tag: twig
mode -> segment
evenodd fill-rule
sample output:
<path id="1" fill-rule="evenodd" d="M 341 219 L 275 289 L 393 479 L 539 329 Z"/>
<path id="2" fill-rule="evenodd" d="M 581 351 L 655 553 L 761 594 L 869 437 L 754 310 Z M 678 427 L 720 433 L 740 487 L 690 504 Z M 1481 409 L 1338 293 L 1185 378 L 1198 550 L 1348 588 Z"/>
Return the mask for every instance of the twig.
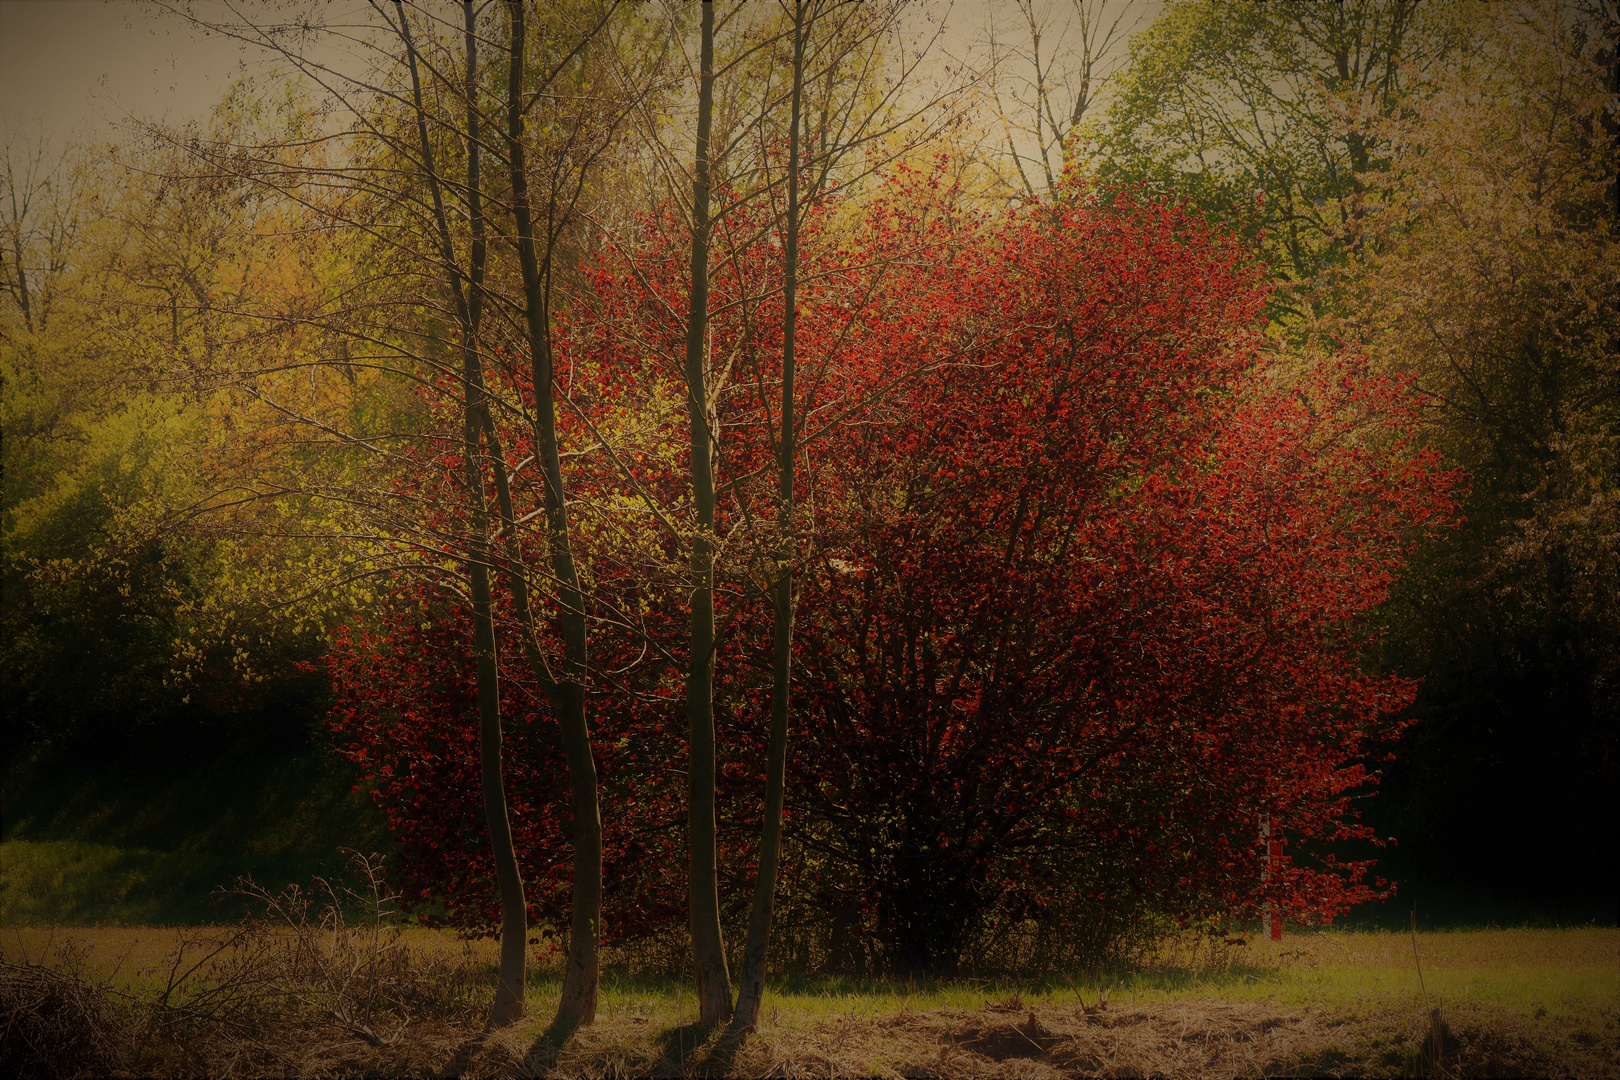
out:
<path id="1" fill-rule="evenodd" d="M 1426 998 L 1426 986 L 1424 982 L 1421 967 L 1421 963 L 1418 952 L 1416 938 L 1415 905 L 1411 912 L 1411 938 L 1415 961 L 1417 966 L 1417 970 L 1420 981 L 1420 989 Z"/>

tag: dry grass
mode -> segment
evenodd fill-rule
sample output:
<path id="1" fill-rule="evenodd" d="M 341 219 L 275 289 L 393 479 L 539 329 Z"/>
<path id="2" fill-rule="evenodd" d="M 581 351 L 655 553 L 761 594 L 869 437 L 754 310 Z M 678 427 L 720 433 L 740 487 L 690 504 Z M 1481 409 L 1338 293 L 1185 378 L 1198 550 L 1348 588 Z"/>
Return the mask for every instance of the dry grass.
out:
<path id="1" fill-rule="evenodd" d="M 739 1048 L 683 1028 L 661 1030 L 641 1017 L 608 1016 L 579 1036 L 557 1057 L 529 1061 L 536 1073 L 558 1077 L 679 1076 L 816 1077 L 1229 1077 L 1284 1073 L 1330 1076 L 1403 1076 L 1435 1071 L 1424 1063 L 1425 1014 L 1388 1006 L 1353 1015 L 1259 1003 L 1191 999 L 1130 1004 L 1089 1013 L 1074 1007 L 1027 1005 L 1014 1014 L 992 1008 L 907 1011 L 876 1018 L 842 1015 L 814 1021 L 781 1013 L 769 1017 L 760 1034 Z M 1604 1033 L 1552 1023 L 1533 1025 L 1487 1008 L 1476 1006 L 1449 1013 L 1439 1072 L 1461 1076 L 1615 1077 L 1620 1053 L 1612 1015 Z"/>
<path id="2" fill-rule="evenodd" d="M 691 989 L 678 982 L 610 974 L 604 981 L 600 1019 L 557 1052 L 541 1038 L 556 988 L 554 974 L 541 971 L 531 985 L 531 1018 L 504 1032 L 480 1031 L 494 973 L 495 945 L 412 929 L 393 936 L 394 948 L 425 976 L 467 979 L 478 985 L 448 1005 L 421 1008 L 402 1026 L 400 1011 L 383 1009 L 358 1031 L 354 1006 L 364 995 L 304 977 L 304 1004 L 280 1016 L 286 1047 L 270 1053 L 265 1030 L 225 1058 L 229 1031 L 196 1029 L 199 1049 L 170 1048 L 145 1071 L 261 1071 L 310 1076 L 438 1073 L 615 1077 L 648 1075 L 1033 1077 L 1056 1076 L 1412 1075 L 1434 1070 L 1423 1058 L 1431 1008 L 1439 1007 L 1447 1029 L 1438 1042 L 1441 1070 L 1452 1075 L 1620 1076 L 1620 929 L 1427 932 L 1415 938 L 1424 971 L 1420 987 L 1409 935 L 1319 932 L 1231 947 L 1170 941 L 1134 970 L 1030 986 L 972 981 L 848 984 L 836 980 L 794 981 L 771 987 L 760 1032 L 741 1046 L 695 1028 Z M 49 947 L 60 952 L 65 934 L 82 977 L 120 995 L 153 996 L 184 932 L 110 928 L 59 932 Z M 8 963 L 38 966 L 49 937 L 44 931 L 7 929 L 0 941 Z M 367 955 L 361 941 L 350 948 L 349 961 Z"/>
<path id="3" fill-rule="evenodd" d="M 28 933 L 14 930 L 0 966 L 0 1063 L 9 1075 L 300 1076 L 399 1075 L 430 1071 L 455 1055 L 484 1014 L 483 972 L 475 956 L 413 951 L 392 924 L 393 906 L 375 863 L 356 857 L 360 888 L 324 882 L 314 898 L 293 887 L 275 895 L 244 882 L 238 889 L 262 914 L 235 926 L 150 933 L 116 952 L 97 948 L 80 933 L 31 941 Z"/>

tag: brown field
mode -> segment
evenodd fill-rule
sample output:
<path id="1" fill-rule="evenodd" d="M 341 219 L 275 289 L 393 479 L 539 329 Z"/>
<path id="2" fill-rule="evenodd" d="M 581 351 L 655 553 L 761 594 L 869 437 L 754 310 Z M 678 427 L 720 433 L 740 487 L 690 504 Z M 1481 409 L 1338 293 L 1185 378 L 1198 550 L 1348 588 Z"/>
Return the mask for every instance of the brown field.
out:
<path id="1" fill-rule="evenodd" d="M 138 1005 L 160 997 L 175 973 L 203 956 L 207 931 L 138 928 L 8 929 L 0 930 L 6 977 L 47 968 L 72 970 L 113 1004 L 105 1072 L 230 1075 L 395 1075 L 451 1072 L 471 1076 L 905 1076 L 962 1077 L 1344 1075 L 1390 1076 L 1434 1073 L 1431 1009 L 1441 1010 L 1440 1071 L 1450 1075 L 1620 1077 L 1620 930 L 1605 928 L 1419 933 L 1414 940 L 1424 979 L 1419 985 L 1412 935 L 1322 931 L 1222 951 L 1173 942 L 1129 973 L 1037 985 L 976 980 L 856 984 L 835 980 L 790 981 L 771 987 L 760 1032 L 740 1046 L 694 1029 L 690 989 L 676 980 L 606 975 L 599 1021 L 557 1050 L 542 1038 L 556 981 L 544 970 L 531 982 L 531 1018 L 503 1032 L 480 1032 L 481 1013 L 493 978 L 494 945 L 421 930 L 372 938 L 357 934 L 330 955 L 352 965 L 384 951 L 406 965 L 392 969 L 398 1007 L 364 1013 L 365 979 L 340 986 L 305 972 L 301 1004 L 287 1006 L 285 978 L 269 990 L 242 981 L 252 965 L 214 972 L 215 981 L 238 977 L 241 1008 L 222 1019 L 168 1019 Z M 202 994 L 213 984 L 199 976 L 185 993 Z M 265 942 L 238 941 L 234 947 L 245 956 Z"/>

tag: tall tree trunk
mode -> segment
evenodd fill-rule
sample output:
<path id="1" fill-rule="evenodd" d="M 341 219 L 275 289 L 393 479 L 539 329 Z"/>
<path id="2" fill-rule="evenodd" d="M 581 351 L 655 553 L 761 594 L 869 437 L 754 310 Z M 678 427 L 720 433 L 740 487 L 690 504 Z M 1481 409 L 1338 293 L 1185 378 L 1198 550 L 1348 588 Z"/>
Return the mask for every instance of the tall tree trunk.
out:
<path id="1" fill-rule="evenodd" d="M 713 708 L 714 630 L 713 577 L 713 533 L 716 503 L 704 365 L 707 322 L 710 178 L 710 142 L 713 108 L 713 1 L 703 0 L 701 27 L 701 63 L 692 218 L 691 284 L 685 362 L 690 428 L 691 472 L 697 521 L 690 556 L 692 595 L 690 617 L 690 656 L 686 690 L 689 731 L 689 908 L 701 1023 L 715 1027 L 731 1016 L 731 993 L 719 914 L 715 798 L 715 742 Z"/>
<path id="2" fill-rule="evenodd" d="M 468 96 L 468 184 L 473 235 L 469 289 L 465 287 L 455 253 L 429 135 L 415 50 L 402 2 L 395 0 L 398 30 L 407 51 L 422 168 L 430 190 L 442 261 L 460 324 L 464 388 L 464 459 L 472 521 L 467 562 L 472 601 L 480 726 L 480 761 L 485 817 L 501 895 L 502 931 L 498 989 L 489 1022 L 494 1026 L 507 1025 L 523 1016 L 526 987 L 527 909 L 508 816 L 502 773 L 498 673 L 489 576 L 488 520 L 478 439 L 485 408 L 477 336 L 485 255 L 484 230 L 481 210 L 476 97 L 476 39 L 473 26 L 474 12 L 470 0 L 463 0 L 466 19 L 466 92 Z"/>
<path id="3" fill-rule="evenodd" d="M 464 449 L 474 516 L 474 531 L 470 547 L 480 721 L 480 758 L 486 822 L 491 839 L 501 900 L 502 920 L 499 983 L 489 1023 L 502 1027 L 524 1016 L 526 999 L 527 909 L 504 792 L 498 670 L 489 575 L 489 524 L 483 484 L 484 468 L 478 445 L 483 418 L 488 413 L 478 341 L 487 250 L 481 196 L 479 112 L 477 106 L 477 45 L 473 0 L 464 0 L 467 114 L 467 182 L 472 239 L 469 288 L 464 299 L 466 314 L 462 346 L 465 403 Z M 447 220 L 444 237 L 448 247 Z"/>
<path id="4" fill-rule="evenodd" d="M 787 185 L 788 198 L 784 255 L 784 328 L 780 442 L 778 448 L 778 532 L 777 575 L 772 591 L 774 617 L 771 712 L 767 751 L 765 804 L 757 874 L 732 1029 L 743 1033 L 756 1027 L 763 997 L 779 861 L 785 789 L 785 759 L 787 750 L 793 629 L 794 541 L 793 530 L 795 446 L 796 298 L 799 221 L 800 124 L 802 107 L 805 16 L 803 0 L 796 0 L 794 12 L 793 78 Z"/>
<path id="5" fill-rule="evenodd" d="M 544 501 L 551 566 L 558 585 L 565 660 L 560 680 L 545 676 L 557 716 L 570 782 L 571 839 L 574 847 L 573 908 L 569 949 L 553 1032 L 562 1033 L 595 1020 L 598 997 L 602 894 L 602 837 L 597 776 L 585 712 L 584 684 L 588 667 L 587 626 L 577 568 L 571 550 L 571 533 L 561 474 L 557 436 L 549 314 L 549 280 L 543 279 L 535 239 L 526 170 L 522 92 L 525 34 L 523 0 L 509 3 L 511 31 L 507 136 L 517 244 L 524 286 L 524 302 L 536 403 L 534 435 L 544 480 Z"/>

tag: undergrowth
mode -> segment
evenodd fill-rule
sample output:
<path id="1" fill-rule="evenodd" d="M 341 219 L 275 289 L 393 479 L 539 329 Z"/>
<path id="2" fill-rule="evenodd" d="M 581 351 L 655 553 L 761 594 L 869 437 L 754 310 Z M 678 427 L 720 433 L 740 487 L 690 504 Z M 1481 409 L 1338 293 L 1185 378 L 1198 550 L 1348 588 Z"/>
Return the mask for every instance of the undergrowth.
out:
<path id="1" fill-rule="evenodd" d="M 414 948 L 405 939 L 378 859 L 354 854 L 352 881 L 318 879 L 313 894 L 294 885 L 276 893 L 243 878 L 230 893 L 252 905 L 256 913 L 235 925 L 182 930 L 163 959 L 134 972 L 89 973 L 84 949 L 70 939 L 31 960 L 0 962 L 0 1073 L 20 1077 L 99 1075 L 120 1070 L 155 1075 L 335 1075 L 356 1072 L 411 1072 L 444 1053 L 478 1024 L 487 1005 L 483 971 L 469 946 L 459 957 Z"/>

